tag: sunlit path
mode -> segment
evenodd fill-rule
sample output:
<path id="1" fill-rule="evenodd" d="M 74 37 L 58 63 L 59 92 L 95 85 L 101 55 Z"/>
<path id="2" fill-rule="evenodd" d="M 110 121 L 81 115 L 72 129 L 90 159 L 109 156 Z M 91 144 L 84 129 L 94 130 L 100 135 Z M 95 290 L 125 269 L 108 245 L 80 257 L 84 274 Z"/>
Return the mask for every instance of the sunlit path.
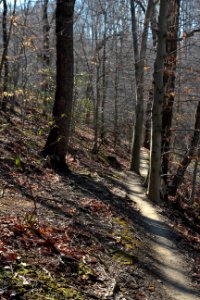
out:
<path id="1" fill-rule="evenodd" d="M 147 200 L 145 193 L 145 189 L 141 186 L 141 178 L 134 173 L 128 172 L 127 177 L 128 195 L 137 205 L 140 211 L 141 218 L 145 225 L 145 229 L 151 241 L 150 245 L 152 253 L 156 256 L 153 266 L 158 277 L 162 282 L 169 296 L 177 300 L 196 300 L 200 299 L 200 295 L 197 294 L 193 288 L 188 273 L 189 268 L 182 254 L 178 251 L 173 237 L 173 233 L 164 220 L 163 216 L 159 213 L 159 209 Z M 147 158 L 146 156 L 142 162 L 142 175 L 147 174 Z"/>

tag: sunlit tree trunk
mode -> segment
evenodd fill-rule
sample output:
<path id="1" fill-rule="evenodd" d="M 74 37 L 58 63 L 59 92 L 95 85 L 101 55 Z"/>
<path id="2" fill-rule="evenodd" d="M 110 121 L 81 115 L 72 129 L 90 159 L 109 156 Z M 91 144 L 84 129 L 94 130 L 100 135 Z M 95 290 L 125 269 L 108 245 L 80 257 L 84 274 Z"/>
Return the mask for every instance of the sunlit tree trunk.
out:
<path id="1" fill-rule="evenodd" d="M 134 129 L 134 133 L 132 150 L 131 161 L 131 165 L 130 169 L 135 172 L 139 174 L 140 164 L 140 149 L 142 142 L 143 121 L 144 115 L 144 98 L 143 100 L 144 94 L 144 66 L 146 54 L 147 44 L 148 28 L 152 11 L 153 4 L 153 0 L 149 0 L 148 3 L 145 16 L 144 25 L 142 36 L 141 47 L 139 51 L 138 38 L 137 27 L 135 7 L 135 0 L 130 0 L 131 7 L 132 25 L 133 44 L 134 52 L 135 63 L 136 97 L 136 116 Z"/>
<path id="2" fill-rule="evenodd" d="M 57 0 L 56 19 L 56 32 L 57 42 L 56 46 L 57 54 L 57 60 L 56 65 L 57 69 L 56 82 L 56 91 L 54 104 L 52 125 L 50 131 L 43 153 L 44 156 L 49 156 L 52 166 L 61 170 L 68 170 L 65 160 L 68 144 L 70 131 L 72 107 L 73 90 L 74 82 L 74 66 L 73 43 L 73 21 L 75 0 L 65 0 L 67 1 Z"/>
<path id="3" fill-rule="evenodd" d="M 159 202 L 160 200 L 160 190 L 161 156 L 161 142 L 162 120 L 162 115 L 164 96 L 164 83 L 163 79 L 164 69 L 164 64 L 166 53 L 166 46 L 167 26 L 168 4 L 166 0 L 161 0 L 160 3 L 159 22 L 158 26 L 159 30 L 158 35 L 158 41 L 157 54 L 154 67 L 154 96 L 152 112 L 152 125 L 151 140 L 150 163 L 150 167 L 148 188 L 147 192 L 148 196 L 152 201 Z"/>
<path id="4" fill-rule="evenodd" d="M 170 0 L 169 3 L 169 15 L 167 23 L 167 29 L 166 52 L 166 56 L 164 78 L 165 90 L 163 107 L 162 128 L 162 150 L 161 148 L 162 156 L 162 177 L 166 186 L 168 181 L 169 162 L 170 158 L 171 133 L 171 129 L 173 116 L 173 109 L 175 93 L 176 66 L 177 60 L 177 52 L 178 32 L 179 16 L 179 12 L 180 0 Z"/>

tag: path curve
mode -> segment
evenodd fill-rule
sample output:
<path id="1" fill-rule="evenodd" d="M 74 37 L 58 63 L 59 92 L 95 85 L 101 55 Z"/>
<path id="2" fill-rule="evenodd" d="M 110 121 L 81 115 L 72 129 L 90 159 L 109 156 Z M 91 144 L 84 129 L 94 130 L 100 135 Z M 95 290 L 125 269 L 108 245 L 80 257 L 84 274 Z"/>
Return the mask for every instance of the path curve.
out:
<path id="1" fill-rule="evenodd" d="M 146 231 L 149 235 L 150 245 L 152 252 L 155 257 L 153 263 L 158 277 L 162 282 L 167 294 L 175 300 L 200 300 L 200 295 L 195 290 L 192 285 L 192 282 L 188 274 L 189 266 L 187 265 L 185 257 L 181 254 L 176 245 L 173 231 L 167 224 L 159 208 L 152 204 L 147 198 L 145 194 L 145 190 L 141 184 L 141 177 L 131 172 L 127 172 L 127 189 L 129 198 L 135 202 L 140 211 L 142 223 L 144 222 Z M 147 156 L 142 161 L 142 173 L 145 174 L 147 169 Z"/>

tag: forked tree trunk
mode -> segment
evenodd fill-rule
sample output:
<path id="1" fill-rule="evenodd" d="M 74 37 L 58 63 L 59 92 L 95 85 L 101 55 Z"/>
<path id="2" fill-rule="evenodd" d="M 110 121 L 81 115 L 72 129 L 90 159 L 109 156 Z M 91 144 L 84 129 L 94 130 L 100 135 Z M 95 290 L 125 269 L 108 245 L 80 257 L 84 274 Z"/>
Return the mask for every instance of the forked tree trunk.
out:
<path id="1" fill-rule="evenodd" d="M 159 24 L 158 41 L 157 54 L 154 67 L 154 96 L 152 112 L 152 133 L 151 140 L 150 163 L 150 167 L 148 188 L 147 192 L 148 196 L 152 201 L 159 202 L 160 200 L 160 182 L 161 160 L 161 141 L 162 119 L 162 112 L 164 96 L 164 84 L 163 80 L 164 66 L 164 62 L 166 54 L 166 43 L 167 27 L 167 23 L 168 5 L 166 0 L 160 0 Z"/>
<path id="2" fill-rule="evenodd" d="M 70 131 L 72 107 L 73 90 L 74 82 L 74 66 L 73 43 L 73 21 L 75 0 L 57 0 L 56 17 L 56 32 L 57 42 L 56 46 L 57 54 L 57 60 L 56 65 L 57 69 L 56 80 L 56 91 L 53 112 L 53 117 L 51 129 L 42 155 L 49 156 L 52 166 L 61 170 L 67 170 L 67 166 L 65 160 L 68 144 Z"/>

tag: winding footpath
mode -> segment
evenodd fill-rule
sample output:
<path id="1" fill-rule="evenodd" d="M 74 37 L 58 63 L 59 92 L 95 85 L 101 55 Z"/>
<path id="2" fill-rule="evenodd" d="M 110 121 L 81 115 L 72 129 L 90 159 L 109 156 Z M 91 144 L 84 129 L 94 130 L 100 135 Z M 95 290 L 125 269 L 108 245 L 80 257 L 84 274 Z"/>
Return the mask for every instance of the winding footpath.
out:
<path id="1" fill-rule="evenodd" d="M 175 300 L 200 300 L 200 294 L 193 288 L 191 279 L 188 274 L 189 267 L 184 256 L 180 252 L 177 247 L 175 242 L 173 230 L 167 224 L 167 222 L 161 214 L 160 209 L 150 202 L 145 195 L 145 190 L 141 185 L 141 177 L 131 172 L 127 172 L 127 189 L 129 198 L 135 202 L 140 212 L 141 220 L 144 224 L 145 230 L 149 236 L 152 259 L 157 278 L 162 282 L 164 288 L 169 296 L 170 297 Z M 145 175 L 147 171 L 148 160 L 146 155 L 144 155 L 141 165 L 141 171 L 142 175 Z"/>

